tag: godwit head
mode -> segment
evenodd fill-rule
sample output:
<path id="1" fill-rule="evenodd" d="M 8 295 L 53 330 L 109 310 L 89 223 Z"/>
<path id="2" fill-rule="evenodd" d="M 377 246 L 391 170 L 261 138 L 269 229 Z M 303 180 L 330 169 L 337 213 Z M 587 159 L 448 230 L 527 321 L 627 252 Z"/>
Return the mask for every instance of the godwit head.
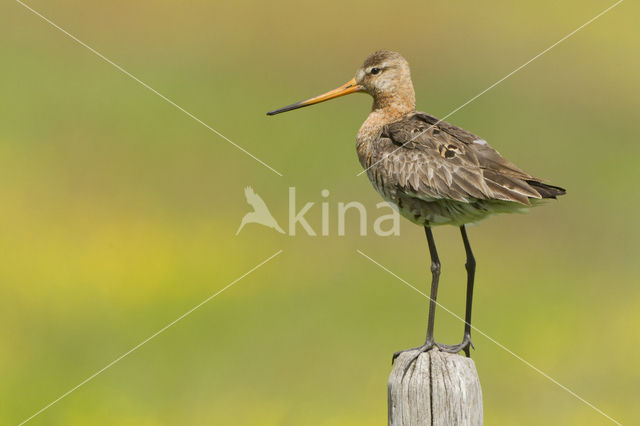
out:
<path id="1" fill-rule="evenodd" d="M 401 115 L 415 110 L 415 95 L 408 63 L 399 53 L 386 50 L 378 50 L 369 56 L 355 73 L 355 77 L 343 85 L 333 90 L 309 99 L 295 103 L 267 113 L 268 116 L 308 106 L 353 93 L 360 92 L 368 93 L 374 100 L 372 110 L 383 110 L 391 115 Z"/>

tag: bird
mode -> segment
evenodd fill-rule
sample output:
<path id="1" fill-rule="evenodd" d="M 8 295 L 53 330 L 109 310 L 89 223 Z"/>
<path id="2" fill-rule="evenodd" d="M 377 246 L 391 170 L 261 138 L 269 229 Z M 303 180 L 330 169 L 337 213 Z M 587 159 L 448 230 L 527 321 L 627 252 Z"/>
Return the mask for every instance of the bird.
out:
<path id="1" fill-rule="evenodd" d="M 387 50 L 379 50 L 368 56 L 349 82 L 324 94 L 271 111 L 266 115 L 273 115 L 308 106 L 353 93 L 362 92 L 370 95 L 373 99 L 371 111 L 356 135 L 356 149 L 359 161 L 373 186 L 381 197 L 397 209 L 403 217 L 424 228 L 431 262 L 431 281 L 426 338 L 421 346 L 393 353 L 392 363 L 403 351 L 416 351 L 407 364 L 404 373 L 420 354 L 436 348 L 443 352 L 456 353 L 462 351 L 470 358 L 470 348 L 474 348 L 471 338 L 471 317 L 476 264 L 465 225 L 475 223 L 495 213 L 509 213 L 525 211 L 547 199 L 553 199 L 566 193 L 564 188 L 548 184 L 524 171 L 503 157 L 482 138 L 461 128 L 416 109 L 415 93 L 408 62 L 401 54 Z M 452 225 L 459 228 L 466 256 L 466 291 L 465 320 L 462 340 L 459 344 L 449 345 L 437 343 L 434 339 L 435 312 L 441 265 L 431 228 L 441 225 Z"/>
<path id="2" fill-rule="evenodd" d="M 237 236 L 247 223 L 257 223 L 268 227 L 274 229 L 283 234 L 285 233 L 271 214 L 263 199 L 254 191 L 252 187 L 246 187 L 244 192 L 248 204 L 253 207 L 254 211 L 248 213 L 242 218 L 241 223 L 236 233 Z"/>

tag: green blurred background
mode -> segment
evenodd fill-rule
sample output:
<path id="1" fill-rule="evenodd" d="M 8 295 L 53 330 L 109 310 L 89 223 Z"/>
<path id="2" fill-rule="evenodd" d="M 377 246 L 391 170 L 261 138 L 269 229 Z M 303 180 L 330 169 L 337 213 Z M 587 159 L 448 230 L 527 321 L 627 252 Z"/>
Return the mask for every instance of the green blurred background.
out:
<path id="1" fill-rule="evenodd" d="M 330 237 L 289 236 L 252 224 L 235 236 L 241 218 L 249 210 L 242 189 L 251 184 L 285 227 L 289 186 L 296 186 L 299 203 L 315 201 L 308 220 L 319 231 L 321 190 L 329 188 L 332 210 L 339 201 L 360 201 L 374 212 L 379 199 L 360 169 L 354 147 L 355 135 L 371 104 L 365 96 L 352 96 L 270 119 L 265 111 L 329 90 L 347 81 L 369 53 L 382 47 L 399 51 L 411 62 L 419 109 L 443 116 L 613 3 L 609 1 L 454 2 L 136 1 L 87 2 L 31 0 L 30 5 L 284 174 L 279 177 L 13 1 L 0 5 L 0 254 L 0 424 L 17 424 L 281 248 L 285 252 L 31 421 L 43 425 L 386 425 L 386 384 L 392 352 L 422 343 L 425 331 L 426 300 L 359 254 L 358 248 L 425 292 L 428 284 L 428 255 L 422 230 L 403 220 L 400 237 L 358 236 L 358 221 L 350 217 L 346 237 L 337 237 L 334 209 Z M 478 265 L 473 324 L 622 423 L 638 422 L 640 327 L 638 189 L 640 149 L 636 139 L 640 102 L 639 4 L 627 1 L 447 120 L 479 134 L 523 169 L 569 189 L 567 196 L 524 215 L 494 217 L 469 230 Z M 474 357 L 483 387 L 486 425 L 611 425 L 608 420 L 476 332 Z M 465 277 L 463 249 L 456 228 L 438 228 L 435 233 L 444 268 L 439 302 L 462 315 Z M 460 341 L 463 323 L 439 309 L 436 340 L 449 343 Z"/>

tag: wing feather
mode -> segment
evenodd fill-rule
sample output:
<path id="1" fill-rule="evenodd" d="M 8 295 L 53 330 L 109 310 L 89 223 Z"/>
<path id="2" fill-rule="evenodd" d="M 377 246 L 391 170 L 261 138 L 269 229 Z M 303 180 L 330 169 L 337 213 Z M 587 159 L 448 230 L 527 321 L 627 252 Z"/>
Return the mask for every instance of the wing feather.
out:
<path id="1" fill-rule="evenodd" d="M 478 136 L 424 113 L 415 112 L 396 122 L 384 126 L 376 145 L 375 153 L 370 157 L 375 173 L 382 173 L 386 178 L 387 184 L 394 185 L 397 190 L 423 200 L 448 199 L 466 202 L 491 199 L 509 201 L 530 205 L 530 198 L 543 198 L 539 190 L 543 184 L 537 179 L 521 170 L 503 157 Z"/>

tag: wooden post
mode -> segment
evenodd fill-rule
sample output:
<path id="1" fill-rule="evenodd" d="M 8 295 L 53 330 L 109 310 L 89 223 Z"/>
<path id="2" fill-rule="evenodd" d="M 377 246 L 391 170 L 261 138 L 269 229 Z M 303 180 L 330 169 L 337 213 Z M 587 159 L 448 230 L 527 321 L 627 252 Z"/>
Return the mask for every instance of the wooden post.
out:
<path id="1" fill-rule="evenodd" d="M 434 349 L 426 353 L 422 353 L 409 369 L 403 379 L 404 368 L 416 352 L 403 352 L 395 361 L 388 383 L 388 426 L 421 426 L 425 425 L 450 426 L 477 426 L 483 424 L 482 392 L 474 362 L 470 359 L 457 354 L 445 353 Z"/>

